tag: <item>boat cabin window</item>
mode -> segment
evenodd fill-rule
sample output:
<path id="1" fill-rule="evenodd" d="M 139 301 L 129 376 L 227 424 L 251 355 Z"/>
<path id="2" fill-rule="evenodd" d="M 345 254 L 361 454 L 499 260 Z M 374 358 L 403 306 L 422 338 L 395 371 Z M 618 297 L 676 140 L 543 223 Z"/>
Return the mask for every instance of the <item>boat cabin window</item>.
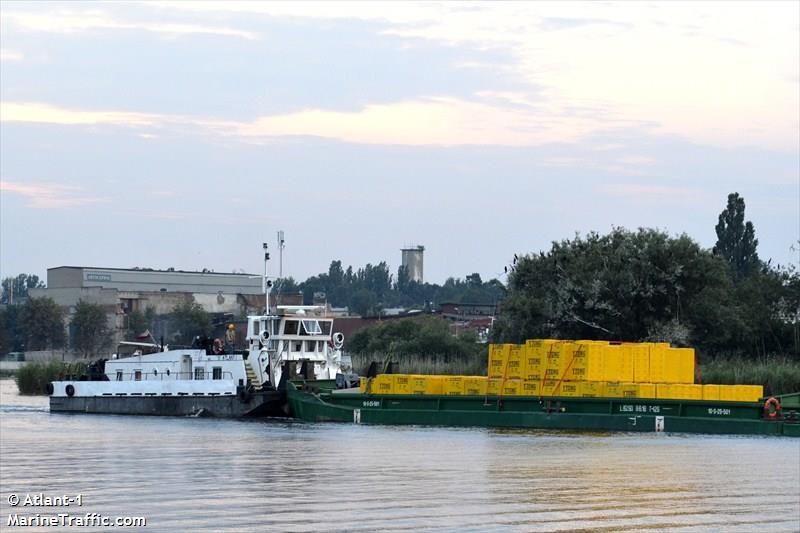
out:
<path id="1" fill-rule="evenodd" d="M 319 324 L 316 320 L 303 320 L 302 323 L 304 331 L 309 335 L 316 335 L 323 334 Z"/>
<path id="2" fill-rule="evenodd" d="M 203 380 L 205 377 L 205 371 L 204 367 L 195 367 L 194 372 L 194 379 L 197 380 Z"/>
<path id="3" fill-rule="evenodd" d="M 123 371 L 121 370 L 117 370 L 116 373 L 116 381 L 122 381 L 123 379 Z"/>
<path id="4" fill-rule="evenodd" d="M 254 320 L 253 323 L 253 335 L 258 336 L 260 333 L 260 321 L 256 320 Z"/>
<path id="5" fill-rule="evenodd" d="M 289 335 L 294 335 L 298 334 L 298 321 L 294 320 L 287 320 L 284 325 L 284 334 Z"/>
<path id="6" fill-rule="evenodd" d="M 141 381 L 142 375 L 142 371 L 140 370 L 135 370 L 134 375 L 135 382 L 136 381 Z"/>
<path id="7" fill-rule="evenodd" d="M 302 341 L 293 341 L 291 344 L 293 353 L 294 352 L 302 352 Z"/>
<path id="8" fill-rule="evenodd" d="M 316 341 L 305 341 L 306 343 L 306 352 L 315 352 L 317 343 Z"/>
<path id="9" fill-rule="evenodd" d="M 332 328 L 332 322 L 330 321 L 323 321 L 318 323 L 321 326 L 322 334 L 326 335 L 330 335 Z"/>
<path id="10" fill-rule="evenodd" d="M 218 380 L 222 379 L 222 368 L 220 367 L 213 367 L 212 372 L 212 377 L 214 380 Z"/>

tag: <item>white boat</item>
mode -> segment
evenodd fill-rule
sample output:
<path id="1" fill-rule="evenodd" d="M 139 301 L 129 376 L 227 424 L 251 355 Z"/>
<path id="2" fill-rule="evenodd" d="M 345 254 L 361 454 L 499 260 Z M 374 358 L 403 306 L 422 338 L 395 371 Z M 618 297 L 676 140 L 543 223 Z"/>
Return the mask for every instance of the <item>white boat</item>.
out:
<path id="1" fill-rule="evenodd" d="M 335 379 L 345 387 L 350 385 L 354 378 L 349 357 L 342 352 L 343 334 L 333 332 L 333 319 L 322 306 L 269 306 L 271 283 L 266 274 L 266 263 L 269 257 L 266 253 L 264 282 L 266 314 L 247 317 L 246 350 L 221 353 L 220 346 L 195 346 L 189 349 L 171 349 L 145 343 L 123 343 L 129 347 L 140 348 L 133 355 L 121 356 L 119 351 L 103 364 L 96 374 L 52 382 L 48 388 L 51 411 L 63 411 L 126 414 L 240 416 L 271 415 L 281 414 L 285 404 L 286 380 L 301 375 L 307 379 Z"/>

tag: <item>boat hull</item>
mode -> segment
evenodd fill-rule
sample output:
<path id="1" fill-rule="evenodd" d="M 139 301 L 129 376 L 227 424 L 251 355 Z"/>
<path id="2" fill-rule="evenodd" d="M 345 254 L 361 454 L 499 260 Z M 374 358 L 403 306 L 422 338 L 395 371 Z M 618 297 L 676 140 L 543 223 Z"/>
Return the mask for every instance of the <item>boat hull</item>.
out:
<path id="1" fill-rule="evenodd" d="M 389 396 L 357 394 L 315 393 L 290 384 L 288 391 L 289 406 L 293 417 L 312 422 L 333 421 L 366 424 L 554 429 L 587 431 L 668 432 L 714 434 L 778 435 L 800 436 L 800 424 L 762 418 L 761 405 L 756 403 L 684 401 L 672 400 L 605 398 L 554 398 L 518 397 L 510 398 L 455 396 Z"/>
<path id="2" fill-rule="evenodd" d="M 161 416 L 206 416 L 228 418 L 263 416 L 286 416 L 284 394 L 274 391 L 252 393 L 243 399 L 235 395 L 221 396 L 199 395 L 167 396 L 100 396 L 72 397 L 50 396 L 50 411 L 56 413 L 82 413 Z"/>

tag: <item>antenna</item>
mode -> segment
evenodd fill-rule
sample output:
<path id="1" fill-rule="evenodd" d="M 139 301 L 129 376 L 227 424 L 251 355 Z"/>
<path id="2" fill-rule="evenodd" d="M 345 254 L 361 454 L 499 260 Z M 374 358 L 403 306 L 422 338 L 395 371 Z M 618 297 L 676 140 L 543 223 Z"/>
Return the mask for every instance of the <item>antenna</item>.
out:
<path id="1" fill-rule="evenodd" d="M 265 314 L 269 314 L 269 290 L 271 283 L 267 277 L 267 266 L 270 256 L 268 250 L 268 244 L 263 242 L 264 258 L 264 262 L 263 289 L 265 297 Z"/>
<path id="2" fill-rule="evenodd" d="M 283 250 L 285 246 L 284 231 L 280 229 L 277 233 L 278 246 L 279 252 L 279 278 L 282 279 L 282 260 Z"/>

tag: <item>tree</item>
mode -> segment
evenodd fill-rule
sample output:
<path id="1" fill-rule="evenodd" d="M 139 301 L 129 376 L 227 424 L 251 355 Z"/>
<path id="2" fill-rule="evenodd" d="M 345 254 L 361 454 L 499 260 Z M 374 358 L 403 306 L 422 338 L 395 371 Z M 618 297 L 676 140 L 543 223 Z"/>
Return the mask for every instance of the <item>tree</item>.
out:
<path id="1" fill-rule="evenodd" d="M 101 305 L 93 304 L 79 300 L 70 322 L 71 333 L 70 337 L 72 348 L 85 357 L 95 356 L 111 343 L 111 334 L 105 309 Z"/>
<path id="2" fill-rule="evenodd" d="M 753 224 L 749 221 L 745 222 L 745 201 L 738 193 L 730 193 L 728 197 L 727 207 L 720 213 L 716 227 L 717 241 L 713 251 L 722 257 L 729 263 L 736 280 L 740 280 L 754 271 L 761 265 L 756 251 L 758 243 Z"/>
<path id="3" fill-rule="evenodd" d="M 0 354 L 4 354 L 14 351 L 24 351 L 25 340 L 20 321 L 20 317 L 22 305 L 9 305 L 4 309 L 0 309 Z"/>
<path id="4" fill-rule="evenodd" d="M 49 297 L 30 298 L 21 306 L 20 315 L 20 325 L 25 337 L 25 350 L 38 350 L 62 348 L 65 343 L 65 333 L 63 319 L 63 313 L 60 307 Z"/>
<path id="5" fill-rule="evenodd" d="M 145 332 L 152 329 L 155 316 L 155 309 L 151 307 L 147 307 L 144 312 L 138 311 L 133 311 L 128 315 L 126 337 L 132 338 Z"/>
<path id="6" fill-rule="evenodd" d="M 172 328 L 178 331 L 173 336 L 175 341 L 181 344 L 188 345 L 192 343 L 193 339 L 197 336 L 210 336 L 213 329 L 209 315 L 201 306 L 195 302 L 184 302 L 176 306 L 170 315 Z"/>
<path id="7" fill-rule="evenodd" d="M 13 302 L 20 302 L 27 297 L 29 288 L 42 288 L 46 285 L 41 281 L 37 275 L 23 273 L 15 277 L 8 277 L 2 280 L 2 295 L 0 298 L 0 303 L 8 304 L 12 302 L 12 287 L 13 289 Z"/>

